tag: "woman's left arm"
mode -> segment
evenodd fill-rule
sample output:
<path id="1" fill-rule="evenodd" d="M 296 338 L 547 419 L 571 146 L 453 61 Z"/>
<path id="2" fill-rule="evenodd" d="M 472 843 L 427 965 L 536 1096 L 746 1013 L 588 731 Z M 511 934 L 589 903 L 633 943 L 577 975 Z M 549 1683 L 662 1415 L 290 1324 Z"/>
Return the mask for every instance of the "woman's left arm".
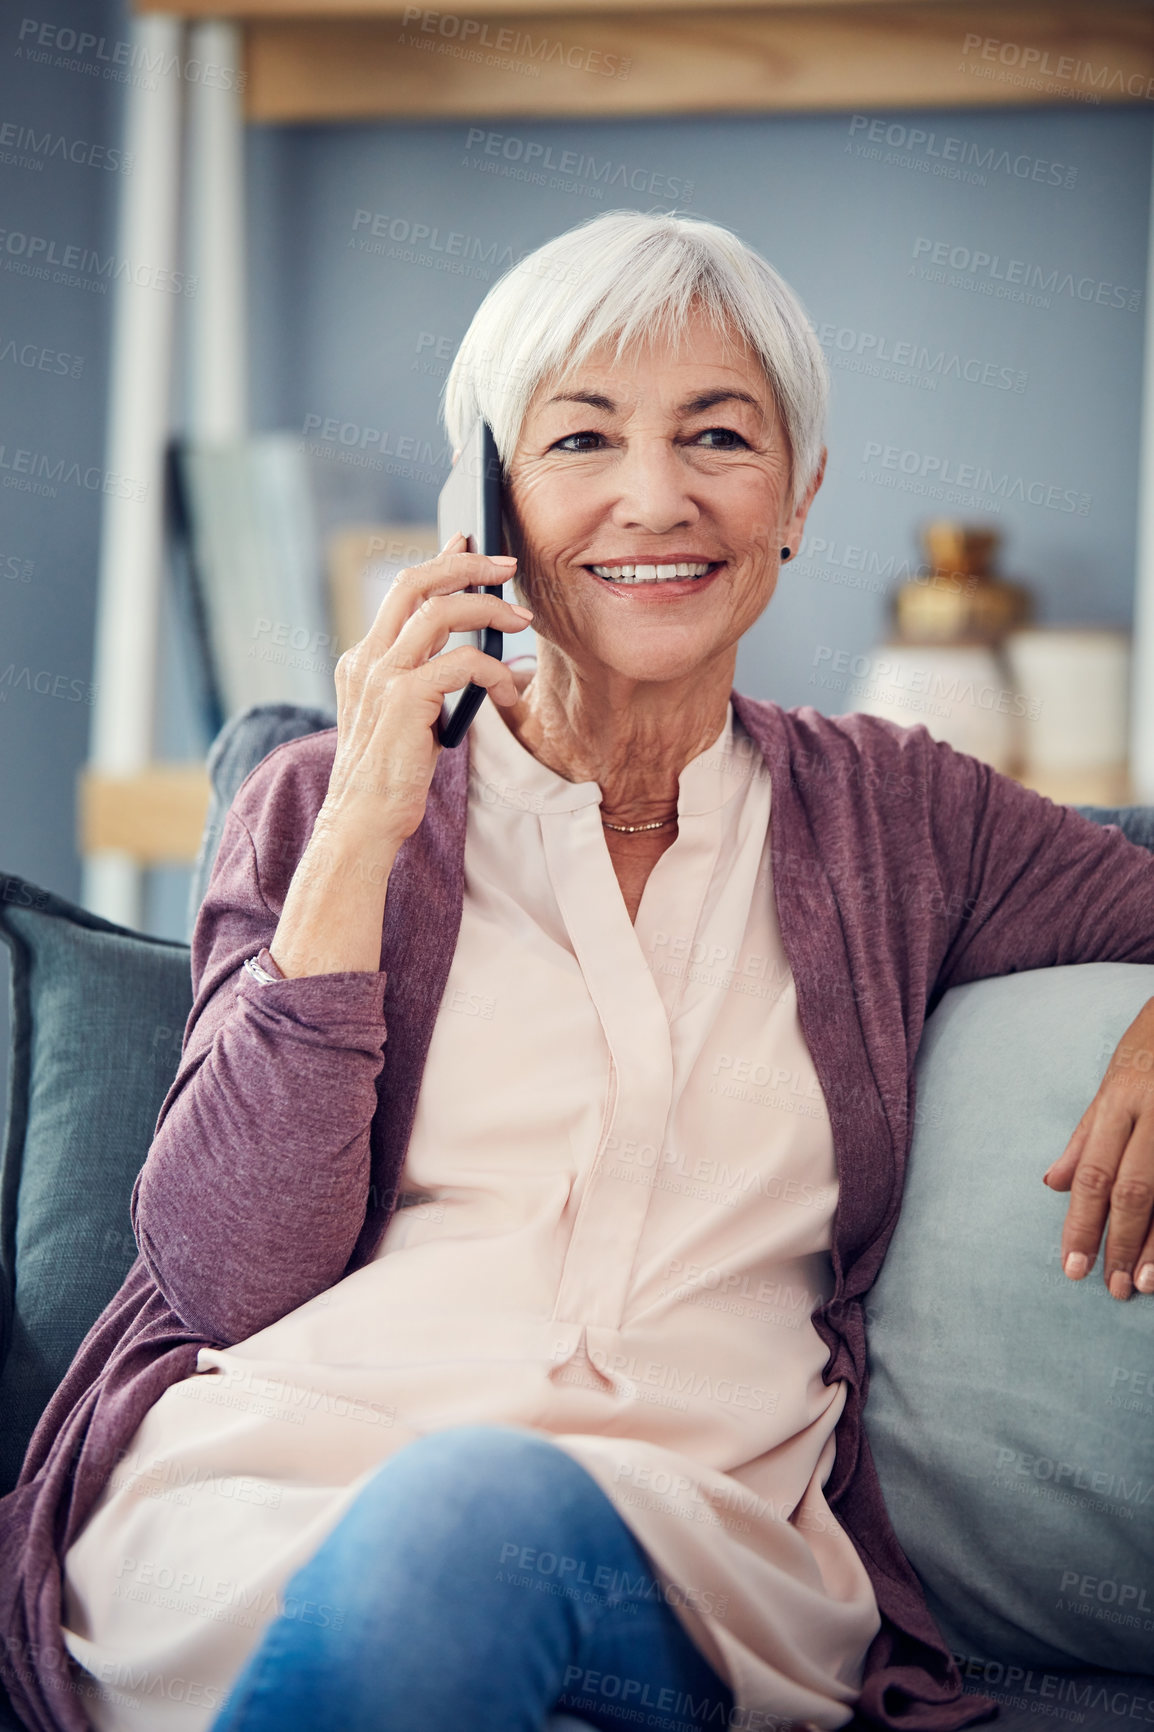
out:
<path id="1" fill-rule="evenodd" d="M 940 876 L 955 899 L 937 991 L 973 979 L 1043 967 L 1102 961 L 1154 963 L 1154 855 L 1127 840 L 1115 826 L 1102 826 L 1015 783 L 973 759 L 935 743 L 929 750 L 930 821 Z M 1063 1267 L 1072 1280 L 1085 1277 L 1097 1256 L 1108 1219 L 1102 1274 L 1116 1299 L 1154 1291 L 1154 1068 L 1154 998 L 1128 1028 L 1065 1150 L 1043 1177 L 1053 1189 L 1071 1193 L 1060 1245 Z"/>

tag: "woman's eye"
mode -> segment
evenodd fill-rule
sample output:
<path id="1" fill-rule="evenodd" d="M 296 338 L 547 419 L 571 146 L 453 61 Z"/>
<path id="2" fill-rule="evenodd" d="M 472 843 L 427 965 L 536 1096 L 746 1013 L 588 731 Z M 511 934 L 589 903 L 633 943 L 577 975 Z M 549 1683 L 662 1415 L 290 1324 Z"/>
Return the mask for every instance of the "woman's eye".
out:
<path id="1" fill-rule="evenodd" d="M 586 430 L 566 436 L 557 442 L 555 448 L 566 449 L 573 451 L 589 451 L 597 448 L 597 443 L 592 443 L 580 445 L 572 442 L 581 441 L 602 442 L 603 436 L 600 432 Z"/>
<path id="2" fill-rule="evenodd" d="M 697 440 L 706 440 L 711 442 L 707 448 L 725 450 L 748 446 L 747 442 L 737 433 L 733 429 L 721 427 L 705 429 L 697 436 Z"/>
<path id="3" fill-rule="evenodd" d="M 707 449 L 732 450 L 749 447 L 743 437 L 731 428 L 716 427 L 706 429 L 691 438 L 691 443 L 703 444 Z M 606 442 L 605 435 L 595 430 L 584 430 L 565 436 L 556 442 L 554 448 L 578 453 L 591 451 L 601 448 Z"/>

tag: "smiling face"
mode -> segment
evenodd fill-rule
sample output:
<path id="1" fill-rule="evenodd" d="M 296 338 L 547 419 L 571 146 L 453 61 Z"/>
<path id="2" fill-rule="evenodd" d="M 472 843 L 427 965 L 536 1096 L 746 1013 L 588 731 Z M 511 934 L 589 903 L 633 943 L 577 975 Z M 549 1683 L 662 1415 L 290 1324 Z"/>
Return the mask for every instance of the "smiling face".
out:
<path id="1" fill-rule="evenodd" d="M 516 586 L 533 608 L 535 632 L 583 669 L 598 665 L 629 680 L 658 681 L 683 679 L 709 661 L 732 662 L 737 642 L 766 607 L 775 589 L 782 545 L 797 546 L 820 473 L 796 511 L 790 508 L 791 462 L 788 444 L 762 365 L 743 338 L 719 335 L 705 315 L 697 311 L 679 341 L 656 339 L 635 348 L 614 365 L 610 346 L 603 346 L 578 368 L 543 383 L 532 399 L 510 467 L 505 501 L 511 548 L 521 562 Z"/>

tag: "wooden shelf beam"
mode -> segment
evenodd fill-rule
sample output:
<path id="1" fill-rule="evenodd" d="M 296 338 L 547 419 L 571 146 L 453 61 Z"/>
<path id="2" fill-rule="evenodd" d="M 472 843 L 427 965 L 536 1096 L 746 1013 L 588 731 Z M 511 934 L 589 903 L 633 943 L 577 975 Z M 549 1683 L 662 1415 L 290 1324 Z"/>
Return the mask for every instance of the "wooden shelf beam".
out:
<path id="1" fill-rule="evenodd" d="M 471 7 L 467 16 L 427 11 L 410 23 L 400 17 L 257 20 L 246 25 L 247 118 L 272 123 L 451 118 L 608 117 L 671 114 L 804 112 L 1139 102 L 1154 97 L 1154 13 L 1125 6 L 868 5 L 742 6 L 585 11 L 522 12 L 514 5 Z"/>
<path id="2" fill-rule="evenodd" d="M 349 19 L 397 20 L 412 12 L 412 0 L 230 0 L 136 0 L 135 12 L 177 14 L 184 18 L 220 17 L 225 9 L 231 21 L 242 22 L 292 19 L 323 23 Z M 470 0 L 459 6 L 450 6 L 447 0 L 438 8 L 422 2 L 422 9 L 479 19 L 510 13 L 537 14 L 541 19 L 566 14 L 614 13 L 621 10 L 619 0 L 563 0 L 552 10 L 540 0 Z M 878 0 L 724 0 L 729 10 L 786 11 L 878 10 Z M 709 0 L 630 0 L 629 11 L 651 13 L 712 11 Z M 942 0 L 888 0 L 887 9 L 938 6 Z M 1090 8 L 1063 6 L 1062 11 L 1082 10 L 1089 19 Z M 1052 14 L 1056 7 L 1047 0 L 1040 9 Z M 1142 0 L 1132 0 L 1136 8 Z"/>
<path id="3" fill-rule="evenodd" d="M 805 112 L 834 110 L 1145 102 L 1154 97 L 1154 14 L 1147 0 L 1010 0 L 1009 4 L 931 0 L 691 0 L 581 0 L 469 0 L 464 6 L 414 5 L 404 0 L 137 0 L 137 11 L 232 19 L 246 26 L 248 119 L 271 122 L 550 115 L 598 117 L 717 112 Z"/>
<path id="4" fill-rule="evenodd" d="M 79 787 L 79 846 L 86 854 L 111 848 L 128 854 L 139 866 L 191 865 L 197 858 L 209 802 L 209 781 L 200 765 L 157 764 L 132 776 L 115 778 L 82 771 Z M 1022 772 L 1013 778 L 1063 804 L 1125 805 L 1135 798 L 1124 765 L 1114 769 L 1091 772 Z"/>
<path id="5" fill-rule="evenodd" d="M 208 809 L 210 788 L 207 770 L 200 764 L 155 764 L 133 775 L 119 777 L 83 770 L 78 783 L 78 847 L 83 856 L 111 849 L 127 854 L 140 865 L 189 864 L 196 859 Z"/>

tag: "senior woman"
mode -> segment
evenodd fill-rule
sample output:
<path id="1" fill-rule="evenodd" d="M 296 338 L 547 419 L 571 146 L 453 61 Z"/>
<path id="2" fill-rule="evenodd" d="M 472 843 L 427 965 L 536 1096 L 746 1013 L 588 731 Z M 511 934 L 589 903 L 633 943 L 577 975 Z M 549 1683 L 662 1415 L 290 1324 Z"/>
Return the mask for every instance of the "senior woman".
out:
<path id="1" fill-rule="evenodd" d="M 801 305 L 767 264 L 728 231 L 700 221 L 619 211 L 548 243 L 494 286 L 467 332 L 448 382 L 447 423 L 457 444 L 479 414 L 493 426 L 504 463 L 509 559 L 467 553 L 459 540 L 399 577 L 368 634 L 337 666 L 338 729 L 279 747 L 234 801 L 192 947 L 196 996 L 181 1063 L 133 1200 L 140 1259 L 80 1352 L 32 1442 L 20 1488 L 0 1508 L 13 1574 L 4 1670 L 27 1724 L 38 1728 L 536 1732 L 560 1709 L 599 1727 L 962 1726 L 990 1712 L 961 1685 L 889 1526 L 861 1427 L 866 1371 L 861 1308 L 899 1211 L 915 1056 L 927 1008 L 953 983 L 1072 960 L 1154 960 L 1154 863 L 1143 851 L 911 728 L 754 702 L 731 691 L 737 642 L 767 606 L 821 480 L 824 369 Z M 1074 1192 L 1061 1248 L 1076 1279 L 1099 1249 L 1116 1298 L 1153 1286 L 1148 1117 L 1113 1070 L 1049 1180 Z M 540 652 L 532 670 L 445 646 L 451 630 L 522 627 L 528 610 L 474 588 L 510 576 L 533 612 Z M 489 689 L 463 750 L 443 752 L 433 734 L 443 695 L 470 679 Z"/>

